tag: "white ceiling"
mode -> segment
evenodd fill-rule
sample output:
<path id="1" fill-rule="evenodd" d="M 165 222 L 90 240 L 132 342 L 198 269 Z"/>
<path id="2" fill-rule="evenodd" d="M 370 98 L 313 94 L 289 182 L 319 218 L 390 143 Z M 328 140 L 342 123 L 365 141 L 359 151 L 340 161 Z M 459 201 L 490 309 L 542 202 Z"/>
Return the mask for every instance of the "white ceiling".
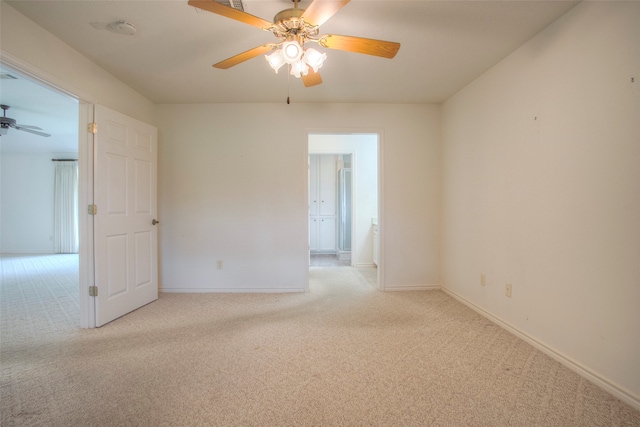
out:
<path id="1" fill-rule="evenodd" d="M 300 81 L 291 77 L 291 98 L 297 102 L 374 102 L 397 103 L 440 103 L 506 56 L 556 19 L 576 3 L 565 1 L 455 1 L 353 0 L 321 27 L 321 34 L 333 33 L 400 42 L 402 46 L 397 56 L 391 60 L 361 54 L 327 50 L 328 58 L 321 72 L 324 84 L 305 89 Z M 191 7 L 186 0 L 138 1 L 38 1 L 18 0 L 9 4 L 156 103 L 281 102 L 287 97 L 287 74 L 283 71 L 276 75 L 261 56 L 227 70 L 213 69 L 211 65 L 236 54 L 276 39 L 272 34 L 249 25 Z M 270 20 L 279 11 L 293 6 L 290 0 L 248 0 L 243 3 L 248 13 Z M 131 22 L 139 29 L 135 36 L 127 36 L 93 28 L 92 22 L 108 23 L 120 19 Z M 302 2 L 300 7 L 305 9 L 309 2 Z"/>
<path id="2" fill-rule="evenodd" d="M 342 51 L 326 50 L 328 57 L 320 72 L 325 83 L 306 89 L 299 80 L 288 76 L 283 69 L 276 75 L 261 56 L 226 70 L 214 69 L 211 65 L 229 57 L 275 39 L 271 33 L 240 22 L 191 7 L 186 0 L 72 1 L 45 0 L 41 1 L 18 0 L 7 2 L 12 6 L 145 96 L 156 103 L 284 102 L 289 93 L 293 102 L 441 103 L 509 54 L 574 6 L 576 1 L 544 0 L 531 1 L 385 0 L 352 0 L 320 28 L 320 34 L 343 34 L 399 42 L 402 48 L 393 60 Z M 290 0 L 244 0 L 245 12 L 270 20 L 279 11 L 293 6 Z M 5 101 L 6 80 L 2 80 L 2 102 L 16 104 L 13 117 L 21 123 L 37 125 L 52 132 L 52 125 L 36 117 L 18 115 L 21 109 L 28 111 L 36 110 L 26 88 L 19 89 L 26 95 L 24 100 Z M 94 28 L 91 23 L 106 23 L 124 19 L 137 27 L 137 34 L 129 36 Z M 306 8 L 310 2 L 304 0 L 299 7 Z"/>

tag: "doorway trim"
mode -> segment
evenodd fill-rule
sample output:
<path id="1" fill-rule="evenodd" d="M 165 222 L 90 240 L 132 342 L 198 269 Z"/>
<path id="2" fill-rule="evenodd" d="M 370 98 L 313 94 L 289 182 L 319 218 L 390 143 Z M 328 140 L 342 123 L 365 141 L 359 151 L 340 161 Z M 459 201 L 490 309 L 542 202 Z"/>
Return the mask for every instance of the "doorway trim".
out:
<path id="1" fill-rule="evenodd" d="M 25 78 L 75 100 L 78 102 L 78 190 L 79 266 L 79 327 L 84 328 L 95 328 L 95 309 L 93 300 L 88 293 L 88 288 L 93 285 L 94 277 L 93 242 L 93 221 L 83 208 L 93 203 L 93 135 L 87 131 L 87 124 L 93 121 L 93 106 L 94 102 L 91 97 L 64 81 L 0 49 L 0 62 L 3 66 L 13 70 Z"/>
<path id="2" fill-rule="evenodd" d="M 384 273 L 385 257 L 384 244 L 385 238 L 384 234 L 385 214 L 384 191 L 384 131 L 380 128 L 306 128 L 304 135 L 305 135 L 304 164 L 308 169 L 308 164 L 309 154 L 351 154 L 353 164 L 357 166 L 357 161 L 355 153 L 351 150 L 345 149 L 346 150 L 309 151 L 309 135 L 359 135 L 364 134 L 373 135 L 377 135 L 377 161 L 378 213 L 379 259 L 377 267 L 377 290 L 384 290 Z M 309 177 L 307 172 L 307 184 L 305 188 L 305 206 L 309 204 Z M 304 290 L 309 291 L 309 276 L 307 267 L 307 279 Z M 307 219 L 307 229 L 308 231 L 309 212 L 307 208 L 306 213 Z M 309 248 L 309 234 L 307 230 L 307 238 L 306 247 Z M 352 202 L 352 212 L 355 212 L 355 208 Z M 353 199 L 355 190 L 352 194 Z"/>

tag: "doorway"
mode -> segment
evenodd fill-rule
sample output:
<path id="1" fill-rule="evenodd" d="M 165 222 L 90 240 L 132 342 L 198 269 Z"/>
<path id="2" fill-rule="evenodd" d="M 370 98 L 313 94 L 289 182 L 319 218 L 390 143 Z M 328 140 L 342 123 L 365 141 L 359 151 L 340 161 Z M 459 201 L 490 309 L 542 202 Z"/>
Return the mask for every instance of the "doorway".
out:
<path id="1" fill-rule="evenodd" d="M 12 107 L 8 112 L 13 114 L 19 123 L 41 128 L 40 132 L 49 133 L 50 138 L 10 129 L 3 135 L 0 155 L 2 163 L 2 217 L 0 223 L 4 231 L 12 231 L 3 234 L 1 253 L 26 257 L 36 254 L 42 261 L 57 258 L 55 262 L 34 262 L 28 273 L 34 277 L 47 277 L 63 274 L 65 281 L 56 279 L 48 282 L 59 284 L 64 281 L 69 288 L 69 295 L 73 294 L 75 300 L 70 309 L 76 325 L 87 327 L 88 304 L 80 292 L 83 275 L 87 275 L 88 269 L 81 266 L 88 261 L 86 223 L 79 215 L 78 231 L 79 254 L 55 255 L 53 210 L 54 198 L 54 181 L 55 159 L 77 159 L 79 171 L 76 199 L 79 207 L 86 202 L 86 193 L 91 188 L 90 173 L 85 161 L 88 148 L 79 143 L 81 134 L 79 123 L 87 119 L 87 104 L 67 91 L 49 82 L 48 77 L 45 73 L 20 61 L 14 61 L 9 56 L 0 62 L 1 80 L 1 103 Z M 39 272 L 36 267 L 41 264 L 47 266 L 47 271 Z M 37 207 L 29 207 L 28 203 L 36 203 Z M 62 304 L 59 309 L 66 310 Z M 38 189 L 36 194 L 31 189 Z"/>
<path id="2" fill-rule="evenodd" d="M 351 154 L 320 154 L 310 153 L 309 158 L 309 237 L 310 267 L 328 267 L 351 266 L 352 214 Z"/>
<path id="3" fill-rule="evenodd" d="M 308 136 L 309 173 L 309 249 L 310 269 L 347 266 L 354 269 L 366 276 L 366 280 L 376 288 L 380 286 L 380 273 L 382 266 L 374 252 L 380 247 L 375 241 L 379 234 L 375 233 L 380 214 L 379 204 L 380 196 L 380 168 L 379 155 L 380 137 L 378 133 L 364 133 L 310 132 Z M 330 178 L 323 178 L 323 171 Z M 315 171 L 312 162 L 316 164 Z"/>

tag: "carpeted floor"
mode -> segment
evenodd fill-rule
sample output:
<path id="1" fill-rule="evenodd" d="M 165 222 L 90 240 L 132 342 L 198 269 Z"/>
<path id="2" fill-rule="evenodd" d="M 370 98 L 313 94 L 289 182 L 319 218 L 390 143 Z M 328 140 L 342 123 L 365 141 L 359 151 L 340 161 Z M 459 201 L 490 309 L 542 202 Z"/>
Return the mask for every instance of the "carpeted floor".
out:
<path id="1" fill-rule="evenodd" d="M 310 292 L 302 294 L 161 294 L 159 300 L 96 330 L 82 330 L 77 327 L 78 308 L 73 284 L 62 285 L 73 275 L 73 267 L 57 275 L 54 257 L 2 257 L 0 377 L 1 426 L 640 426 L 639 413 L 440 291 L 381 293 L 373 288 L 356 268 L 311 268 Z"/>

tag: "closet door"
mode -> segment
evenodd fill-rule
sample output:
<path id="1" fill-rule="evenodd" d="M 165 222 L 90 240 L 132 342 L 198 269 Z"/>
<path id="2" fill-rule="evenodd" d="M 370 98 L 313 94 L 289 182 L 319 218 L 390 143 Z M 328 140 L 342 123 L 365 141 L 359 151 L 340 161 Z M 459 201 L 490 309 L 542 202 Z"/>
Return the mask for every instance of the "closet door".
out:
<path id="1" fill-rule="evenodd" d="M 336 229 L 337 185 L 337 155 L 323 155 L 311 154 L 309 158 L 309 246 L 310 252 L 336 253 Z"/>
<path id="2" fill-rule="evenodd" d="M 324 216 L 336 216 L 337 184 L 337 168 L 336 163 L 337 159 L 335 155 L 320 155 L 319 158 L 319 185 L 318 189 L 319 201 L 319 215 Z"/>
<path id="3" fill-rule="evenodd" d="M 326 217 L 320 217 L 318 227 L 319 231 L 318 232 L 318 250 L 321 252 L 325 252 L 336 253 L 336 217 L 334 216 L 332 217 L 328 216 Z"/>
<path id="4" fill-rule="evenodd" d="M 311 216 L 309 222 L 309 248 L 311 252 L 315 252 L 319 251 L 319 241 L 318 237 L 319 231 L 319 222 L 317 216 Z"/>
<path id="5" fill-rule="evenodd" d="M 309 216 L 317 216 L 318 214 L 319 199 L 318 188 L 319 183 L 318 178 L 319 170 L 318 165 L 319 155 L 310 155 L 309 158 Z"/>

